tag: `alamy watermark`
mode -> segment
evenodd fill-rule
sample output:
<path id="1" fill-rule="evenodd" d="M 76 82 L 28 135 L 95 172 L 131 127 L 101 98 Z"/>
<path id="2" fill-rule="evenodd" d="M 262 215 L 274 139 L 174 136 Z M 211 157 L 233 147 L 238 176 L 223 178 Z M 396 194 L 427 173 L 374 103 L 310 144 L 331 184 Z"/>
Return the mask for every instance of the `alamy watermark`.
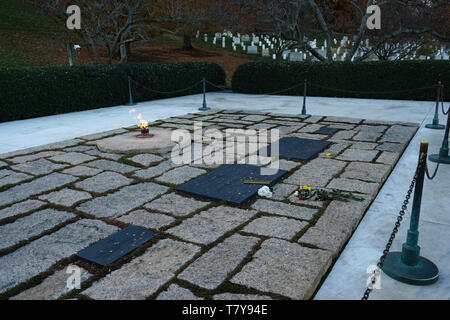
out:
<path id="1" fill-rule="evenodd" d="M 366 287 L 373 290 L 374 289 L 381 289 L 381 269 L 376 265 L 371 265 L 367 268 L 366 273 L 370 274 L 370 275 L 367 279 L 366 283 Z M 372 280 L 374 276 L 375 278 L 375 283 L 372 283 Z"/>
<path id="2" fill-rule="evenodd" d="M 69 16 L 67 20 L 66 21 L 66 25 L 69 30 L 80 29 L 81 29 L 81 10 L 79 6 L 75 5 L 70 5 L 69 7 L 68 5 L 66 12 Z"/>
<path id="3" fill-rule="evenodd" d="M 371 14 L 368 18 L 366 24 L 367 28 L 370 30 L 377 29 L 381 29 L 381 8 L 377 5 L 372 5 L 367 7 L 367 11 L 366 12 L 367 14 Z"/>
<path id="4" fill-rule="evenodd" d="M 269 131 L 265 129 L 256 130 L 248 129 L 227 129 L 223 132 L 217 129 L 211 129 L 203 130 L 202 121 L 195 121 L 193 136 L 188 130 L 178 129 L 172 132 L 171 140 L 178 145 L 172 149 L 171 156 L 171 161 L 177 165 L 188 165 L 193 164 L 202 165 L 217 165 L 237 163 L 240 164 L 263 165 L 260 170 L 261 175 L 272 175 L 278 172 L 279 166 L 279 140 L 280 134 L 278 129 L 273 129 Z M 267 153 L 270 149 L 270 155 Z"/>
<path id="5" fill-rule="evenodd" d="M 81 268 L 77 266 L 73 265 L 69 265 L 66 270 L 66 274 L 70 274 L 66 281 L 66 288 L 70 290 L 77 289 L 81 289 Z"/>

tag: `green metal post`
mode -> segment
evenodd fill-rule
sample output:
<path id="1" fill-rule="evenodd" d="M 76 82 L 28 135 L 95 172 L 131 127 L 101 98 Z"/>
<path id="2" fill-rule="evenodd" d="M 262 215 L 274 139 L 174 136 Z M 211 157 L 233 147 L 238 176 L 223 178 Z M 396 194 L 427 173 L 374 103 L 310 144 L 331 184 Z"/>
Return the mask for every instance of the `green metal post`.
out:
<path id="1" fill-rule="evenodd" d="M 449 111 L 447 117 L 447 121 L 446 128 L 443 141 L 439 154 L 433 154 L 429 156 L 429 160 L 433 162 L 437 162 L 445 164 L 450 164 L 449 147 L 449 140 L 450 120 L 450 108 L 449 106 Z"/>
<path id="2" fill-rule="evenodd" d="M 435 112 L 432 124 L 428 124 L 424 127 L 431 129 L 443 129 L 446 127 L 443 125 L 439 124 L 439 104 L 441 101 L 442 87 L 443 87 L 440 81 L 438 83 L 437 93 L 437 97 L 436 102 Z"/>
<path id="3" fill-rule="evenodd" d="M 307 87 L 307 81 L 305 78 L 304 83 L 304 95 L 303 100 L 302 113 L 300 114 L 307 116 L 305 115 L 310 115 L 306 113 L 306 103 Z"/>
<path id="4" fill-rule="evenodd" d="M 131 106 L 136 105 L 133 100 L 132 93 L 131 81 L 131 77 L 129 76 L 128 77 L 129 94 L 129 104 L 128 102 L 127 106 Z"/>
<path id="5" fill-rule="evenodd" d="M 422 158 L 423 160 L 418 170 L 418 174 L 415 186 L 414 197 L 411 214 L 410 227 L 407 234 L 407 239 L 402 248 L 402 252 L 390 252 L 387 256 L 382 270 L 389 276 L 398 281 L 414 285 L 424 285 L 431 284 L 437 281 L 439 276 L 439 271 L 437 267 L 434 263 L 420 255 L 420 248 L 418 245 L 419 232 L 418 230 L 422 195 L 426 164 L 426 160 L 428 149 L 428 142 L 421 142 L 419 160 Z"/>
<path id="6" fill-rule="evenodd" d="M 207 79 L 203 78 L 203 105 L 200 109 L 199 107 L 199 111 L 204 111 L 211 110 L 209 109 L 211 108 L 207 107 L 206 98 L 206 80 Z"/>

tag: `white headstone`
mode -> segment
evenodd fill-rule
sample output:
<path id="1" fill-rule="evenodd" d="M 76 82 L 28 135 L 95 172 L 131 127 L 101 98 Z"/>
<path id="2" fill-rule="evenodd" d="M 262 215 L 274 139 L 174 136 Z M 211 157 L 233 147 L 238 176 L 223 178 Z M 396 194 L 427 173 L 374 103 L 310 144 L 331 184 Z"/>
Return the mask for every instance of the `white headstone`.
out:
<path id="1" fill-rule="evenodd" d="M 247 54 L 258 54 L 258 47 L 253 45 L 254 46 L 248 46 L 247 49 Z"/>
<path id="2" fill-rule="evenodd" d="M 303 61 L 303 53 L 299 52 L 294 52 L 289 55 L 289 61 L 294 62 L 298 62 Z"/>
<path id="3" fill-rule="evenodd" d="M 262 56 L 265 57 L 269 57 L 270 55 L 269 49 L 267 48 L 263 48 L 262 51 Z"/>

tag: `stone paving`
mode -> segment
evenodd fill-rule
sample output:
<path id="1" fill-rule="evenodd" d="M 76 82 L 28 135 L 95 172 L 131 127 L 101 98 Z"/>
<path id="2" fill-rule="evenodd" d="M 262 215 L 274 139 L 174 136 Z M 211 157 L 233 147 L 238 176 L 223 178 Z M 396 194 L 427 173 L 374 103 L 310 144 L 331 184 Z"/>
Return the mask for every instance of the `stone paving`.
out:
<path id="1" fill-rule="evenodd" d="M 273 187 L 273 197 L 269 199 L 258 197 L 240 207 L 174 192 L 175 187 L 211 171 L 220 165 L 197 163 L 180 165 L 170 161 L 171 154 L 137 154 L 121 155 L 100 152 L 96 147 L 96 141 L 137 130 L 137 128 L 124 128 L 43 146 L 0 155 L 0 299 L 154 299 L 161 300 L 186 299 L 190 300 L 215 299 L 245 300 L 264 299 L 310 299 L 333 262 L 338 256 L 418 128 L 417 124 L 338 117 L 285 115 L 240 111 L 213 110 L 156 121 L 152 127 L 193 130 L 193 121 L 203 120 L 203 130 L 218 128 L 232 140 L 235 133 L 225 132 L 226 128 L 245 129 L 280 129 L 280 137 L 304 137 L 331 141 L 332 145 L 310 161 L 280 160 L 279 166 L 289 173 Z M 156 238 L 134 252 L 103 269 L 76 259 L 74 255 L 80 250 L 131 224 L 159 232 Z M 366 199 L 362 202 L 352 201 L 301 201 L 292 194 L 298 185 L 351 191 Z M 218 151 L 225 150 L 224 159 L 234 158 L 241 163 L 250 158 L 252 147 L 234 157 L 226 143 L 208 149 L 208 141 L 196 141 L 193 150 L 204 150 L 203 159 L 210 161 Z M 65 283 L 70 275 L 65 269 L 74 265 L 81 267 L 81 289 L 68 290 Z M 338 132 L 328 135 L 314 134 L 321 127 L 338 128 Z M 192 154 L 192 160 L 202 160 L 202 155 Z"/>

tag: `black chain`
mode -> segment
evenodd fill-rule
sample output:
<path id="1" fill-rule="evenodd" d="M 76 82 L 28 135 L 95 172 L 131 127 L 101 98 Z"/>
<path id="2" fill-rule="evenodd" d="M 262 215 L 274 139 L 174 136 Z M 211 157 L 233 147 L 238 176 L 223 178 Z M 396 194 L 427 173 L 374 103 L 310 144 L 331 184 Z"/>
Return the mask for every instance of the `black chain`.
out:
<path id="1" fill-rule="evenodd" d="M 395 225 L 384 250 L 382 255 L 379 260 L 377 264 L 377 269 L 374 270 L 370 283 L 367 287 L 361 300 L 367 300 L 375 284 L 383 266 L 386 258 L 389 252 L 396 235 L 403 219 L 403 217 L 406 213 L 407 207 L 413 190 L 419 173 L 419 171 L 425 160 L 425 154 L 421 154 L 420 159 L 413 178 L 406 196 L 396 221 Z"/>
<path id="2" fill-rule="evenodd" d="M 444 93 L 442 89 L 441 94 L 441 105 L 442 111 L 444 115 L 448 115 L 448 114 L 450 111 L 450 106 L 446 113 L 444 110 Z"/>
<path id="3" fill-rule="evenodd" d="M 440 163 L 439 159 L 438 157 L 437 165 L 435 170 L 432 176 L 430 176 L 428 166 L 428 162 L 426 165 L 426 175 L 429 180 L 433 180 L 435 177 L 438 171 Z"/>

